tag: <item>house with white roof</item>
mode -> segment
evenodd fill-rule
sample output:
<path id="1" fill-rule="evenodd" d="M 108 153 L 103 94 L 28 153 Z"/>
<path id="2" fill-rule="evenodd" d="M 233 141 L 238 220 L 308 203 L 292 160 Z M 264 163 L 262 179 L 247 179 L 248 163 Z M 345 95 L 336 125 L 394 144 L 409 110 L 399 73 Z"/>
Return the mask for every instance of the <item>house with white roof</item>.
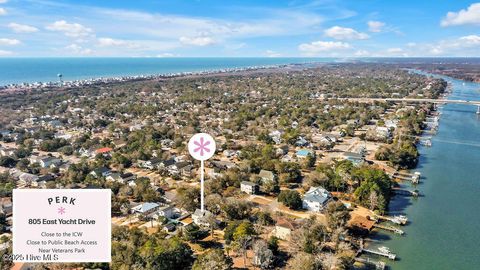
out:
<path id="1" fill-rule="evenodd" d="M 1 147 L 3 148 L 0 148 L 0 155 L 5 156 L 13 156 L 15 153 L 16 149 L 12 148 L 4 147 L 6 148 Z"/>
<path id="2" fill-rule="evenodd" d="M 390 129 L 387 127 L 376 127 L 376 134 L 378 138 L 384 139 L 390 138 L 392 134 L 391 133 Z"/>
<path id="3" fill-rule="evenodd" d="M 153 213 L 159 209 L 160 205 L 156 203 L 151 202 L 147 202 L 136 206 L 131 209 L 132 213 L 135 213 L 143 215 L 148 215 Z"/>
<path id="4" fill-rule="evenodd" d="M 174 206 L 166 205 L 161 207 L 159 207 L 157 212 L 157 216 L 162 216 L 169 219 L 173 217 L 175 213 L 175 209 Z"/>
<path id="5" fill-rule="evenodd" d="M 390 128 L 388 129 L 395 128 L 393 129 L 397 128 L 397 127 L 399 120 L 397 119 L 387 119 L 389 120 L 385 120 L 385 127 Z"/>
<path id="6" fill-rule="evenodd" d="M 282 132 L 278 130 L 276 130 L 271 132 L 270 131 L 269 135 L 276 144 L 280 144 L 281 142 L 281 138 Z"/>

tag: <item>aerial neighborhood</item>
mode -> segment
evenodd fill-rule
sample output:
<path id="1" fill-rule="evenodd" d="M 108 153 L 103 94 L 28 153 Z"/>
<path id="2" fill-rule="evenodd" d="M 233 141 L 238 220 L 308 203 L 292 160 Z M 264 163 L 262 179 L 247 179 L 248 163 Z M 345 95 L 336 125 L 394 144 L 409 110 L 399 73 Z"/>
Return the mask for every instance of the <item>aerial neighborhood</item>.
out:
<path id="1" fill-rule="evenodd" d="M 377 224 L 379 216 L 387 216 L 388 203 L 398 185 L 394 175 L 398 170 L 414 168 L 418 160 L 416 135 L 436 127 L 424 124 L 437 118 L 433 104 L 368 101 L 368 98 L 419 97 L 439 98 L 447 89 L 444 81 L 419 75 L 402 68 L 381 64 L 335 64 L 307 67 L 295 65 L 274 69 L 264 69 L 196 76 L 190 75 L 176 77 L 91 83 L 87 85 L 45 86 L 38 89 L 0 93 L 0 234 L 2 243 L 9 243 L 12 229 L 12 188 L 49 189 L 63 188 L 82 189 L 110 188 L 112 195 L 112 266 L 116 269 L 135 269 L 124 257 L 126 253 L 138 254 L 147 266 L 152 256 L 160 258 L 164 252 L 178 257 L 172 265 L 178 269 L 191 265 L 204 269 L 202 262 L 215 259 L 235 268 L 262 269 L 284 268 L 297 270 L 305 261 L 314 262 L 316 257 L 330 258 L 336 269 L 347 269 L 358 262 L 356 257 L 365 237 Z M 215 155 L 205 162 L 206 211 L 200 211 L 200 163 L 189 156 L 186 144 L 191 136 L 200 131 L 214 136 L 217 147 Z M 153 244 L 158 246 L 151 256 L 143 255 L 146 247 Z M 139 240 L 131 244 L 136 236 Z"/>

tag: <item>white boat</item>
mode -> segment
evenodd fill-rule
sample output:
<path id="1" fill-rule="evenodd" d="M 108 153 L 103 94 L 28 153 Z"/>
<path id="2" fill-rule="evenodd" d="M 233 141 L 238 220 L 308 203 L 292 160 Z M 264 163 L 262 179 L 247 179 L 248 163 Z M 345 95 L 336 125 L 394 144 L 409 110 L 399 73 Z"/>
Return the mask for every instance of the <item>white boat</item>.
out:
<path id="1" fill-rule="evenodd" d="M 397 215 L 392 218 L 392 222 L 393 222 L 397 224 L 403 225 L 407 223 L 408 222 L 408 218 L 406 216 L 402 215 Z"/>
<path id="2" fill-rule="evenodd" d="M 421 141 L 421 144 L 428 147 L 432 146 L 431 140 L 423 140 L 425 141 Z"/>
<path id="3" fill-rule="evenodd" d="M 378 248 L 379 251 L 383 253 L 390 254 L 392 253 L 388 247 L 382 246 Z"/>

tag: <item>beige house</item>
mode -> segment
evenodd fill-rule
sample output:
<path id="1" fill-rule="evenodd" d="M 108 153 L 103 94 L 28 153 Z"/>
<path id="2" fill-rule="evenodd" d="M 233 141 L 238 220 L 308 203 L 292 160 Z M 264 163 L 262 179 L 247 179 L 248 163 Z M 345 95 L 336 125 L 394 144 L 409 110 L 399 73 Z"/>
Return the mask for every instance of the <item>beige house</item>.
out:
<path id="1" fill-rule="evenodd" d="M 296 224 L 286 219 L 281 218 L 277 220 L 277 222 L 273 231 L 273 235 L 283 240 L 289 240 L 292 232 L 296 228 Z"/>

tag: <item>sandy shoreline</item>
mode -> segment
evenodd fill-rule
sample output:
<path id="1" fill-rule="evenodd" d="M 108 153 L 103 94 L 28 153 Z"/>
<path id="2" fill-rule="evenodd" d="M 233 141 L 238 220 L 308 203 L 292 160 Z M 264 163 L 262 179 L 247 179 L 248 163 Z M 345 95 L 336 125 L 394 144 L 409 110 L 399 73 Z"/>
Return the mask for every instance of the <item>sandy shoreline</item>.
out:
<path id="1" fill-rule="evenodd" d="M 58 82 L 51 81 L 47 82 L 23 83 L 11 84 L 0 86 L 0 93 L 11 93 L 24 91 L 28 91 L 50 89 L 67 89 L 79 87 L 101 85 L 105 85 L 119 83 L 125 83 L 139 81 L 161 80 L 205 77 L 220 76 L 245 75 L 260 73 L 269 73 L 289 71 L 295 71 L 304 69 L 308 66 L 312 67 L 321 65 L 326 63 L 316 62 L 309 63 L 294 63 L 274 65 L 259 66 L 255 66 L 239 68 L 232 68 L 212 70 L 207 70 L 195 72 L 182 72 L 147 75 L 117 76 L 101 77 L 86 79 L 67 81 L 63 81 L 61 86 Z"/>

